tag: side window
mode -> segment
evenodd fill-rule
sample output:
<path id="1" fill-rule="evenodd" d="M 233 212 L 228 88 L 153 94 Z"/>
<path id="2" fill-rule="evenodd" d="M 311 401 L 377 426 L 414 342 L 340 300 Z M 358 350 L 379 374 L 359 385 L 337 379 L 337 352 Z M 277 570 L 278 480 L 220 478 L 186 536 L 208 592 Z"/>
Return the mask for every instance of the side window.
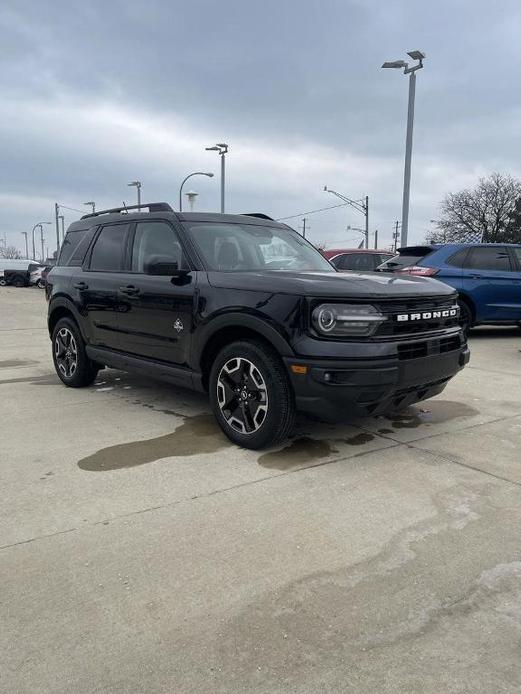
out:
<path id="1" fill-rule="evenodd" d="M 87 249 L 94 234 L 95 228 L 67 232 L 60 251 L 59 259 L 57 265 L 62 266 L 81 266 L 83 262 Z"/>
<path id="2" fill-rule="evenodd" d="M 118 272 L 122 271 L 125 248 L 125 241 L 129 226 L 128 224 L 118 224 L 103 227 L 94 245 L 91 256 L 90 265 L 90 270 L 112 272 Z"/>
<path id="3" fill-rule="evenodd" d="M 474 269 L 498 271 L 512 271 L 509 256 L 506 248 L 502 247 L 483 246 L 481 247 L 478 246 L 471 249 L 469 258 L 465 268 Z"/>
<path id="4" fill-rule="evenodd" d="M 465 261 L 469 250 L 467 247 L 458 251 L 447 259 L 446 263 L 449 265 L 460 268 L 466 267 Z"/>
<path id="5" fill-rule="evenodd" d="M 331 261 L 335 267 L 341 270 L 348 270 L 353 268 L 350 262 L 350 256 L 347 254 L 338 256 Z"/>
<path id="6" fill-rule="evenodd" d="M 159 221 L 152 221 L 148 222 L 138 222 L 136 228 L 132 251 L 132 257 L 131 268 L 133 272 L 144 273 L 146 264 L 157 261 L 176 263 L 179 269 L 187 267 L 177 233 L 168 223 Z"/>

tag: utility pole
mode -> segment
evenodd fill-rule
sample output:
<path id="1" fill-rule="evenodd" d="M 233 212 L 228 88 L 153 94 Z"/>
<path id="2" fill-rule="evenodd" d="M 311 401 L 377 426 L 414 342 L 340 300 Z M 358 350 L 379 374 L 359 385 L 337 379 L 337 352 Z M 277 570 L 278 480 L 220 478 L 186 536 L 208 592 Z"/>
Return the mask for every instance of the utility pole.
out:
<path id="1" fill-rule="evenodd" d="M 400 235 L 399 232 L 399 228 L 402 224 L 397 220 L 395 223 L 394 227 L 395 227 L 393 234 L 393 250 L 396 254 L 396 252 L 398 245 L 398 240 Z"/>
<path id="2" fill-rule="evenodd" d="M 306 238 L 306 232 L 307 228 L 309 230 L 310 227 L 307 226 L 307 219 L 304 217 L 302 220 L 302 232 L 303 238 Z"/>
<path id="3" fill-rule="evenodd" d="M 25 257 L 28 261 L 29 258 L 28 249 L 28 232 L 20 232 L 24 235 L 25 239 Z"/>
<path id="4" fill-rule="evenodd" d="M 364 233 L 365 237 L 365 248 L 369 248 L 369 196 L 366 195 L 364 199 L 360 200 L 353 200 L 331 189 L 324 185 L 324 191 L 332 194 L 339 198 L 360 212 L 365 215 L 365 229 Z"/>
<path id="5" fill-rule="evenodd" d="M 63 243 L 65 235 L 64 230 L 64 215 L 59 215 L 59 218 L 61 222 L 61 233 L 62 243 Z"/>
<path id="6" fill-rule="evenodd" d="M 378 247 L 378 231 L 377 228 L 375 231 L 374 246 L 375 251 Z"/>
<path id="7" fill-rule="evenodd" d="M 43 264 L 45 257 L 44 241 L 43 225 L 40 225 L 41 239 L 41 258 Z"/>
<path id="8" fill-rule="evenodd" d="M 60 248 L 60 238 L 59 217 L 59 204 L 55 202 L 55 222 L 56 234 L 57 252 L 57 257 L 56 255 L 57 259 L 59 254 Z"/>

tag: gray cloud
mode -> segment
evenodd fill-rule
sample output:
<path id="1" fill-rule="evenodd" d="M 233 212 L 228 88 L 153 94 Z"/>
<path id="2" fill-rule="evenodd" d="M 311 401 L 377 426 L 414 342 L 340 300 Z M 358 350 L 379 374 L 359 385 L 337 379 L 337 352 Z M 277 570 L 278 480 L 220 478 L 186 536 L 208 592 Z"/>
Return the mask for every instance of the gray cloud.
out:
<path id="1" fill-rule="evenodd" d="M 418 47 L 428 52 L 426 66 L 418 78 L 411 220 L 414 238 L 421 240 L 443 192 L 496 168 L 519 175 L 519 99 L 515 87 L 521 48 L 517 37 L 521 8 L 512 0 L 496 5 L 480 0 L 418 4 L 403 1 L 373 2 L 337 0 L 250 3 L 233 0 L 183 3 L 165 0 L 82 2 L 4 0 L 0 9 L 1 61 L 0 145 L 2 149 L 0 233 L 7 232 L 19 244 L 20 232 L 32 226 L 36 217 L 50 216 L 54 199 L 75 206 L 91 197 L 109 206 L 132 194 L 124 183 L 138 176 L 151 196 L 175 201 L 177 183 L 189 169 L 217 169 L 217 158 L 204 152 L 204 146 L 222 138 L 230 142 L 229 207 L 235 211 L 261 209 L 282 216 L 335 203 L 333 198 L 321 192 L 324 182 L 355 197 L 371 194 L 372 224 L 389 241 L 392 223 L 400 214 L 402 165 L 407 83 L 402 73 L 378 69 L 383 60 L 403 57 L 405 50 Z M 353 210 L 334 210 L 311 218 L 311 238 L 340 241 L 346 222 L 356 226 L 362 221 Z M 194 180 L 202 208 L 217 207 L 217 180 Z"/>

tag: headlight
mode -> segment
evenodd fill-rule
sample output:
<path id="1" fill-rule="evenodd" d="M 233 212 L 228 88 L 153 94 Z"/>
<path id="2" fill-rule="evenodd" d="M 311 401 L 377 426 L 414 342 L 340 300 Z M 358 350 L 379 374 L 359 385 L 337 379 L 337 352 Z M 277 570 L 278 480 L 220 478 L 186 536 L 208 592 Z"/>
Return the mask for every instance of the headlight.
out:
<path id="1" fill-rule="evenodd" d="M 312 322 L 316 331 L 322 335 L 341 336 L 371 336 L 380 324 L 387 318 L 372 305 L 330 304 L 322 304 L 314 309 L 312 315 Z"/>

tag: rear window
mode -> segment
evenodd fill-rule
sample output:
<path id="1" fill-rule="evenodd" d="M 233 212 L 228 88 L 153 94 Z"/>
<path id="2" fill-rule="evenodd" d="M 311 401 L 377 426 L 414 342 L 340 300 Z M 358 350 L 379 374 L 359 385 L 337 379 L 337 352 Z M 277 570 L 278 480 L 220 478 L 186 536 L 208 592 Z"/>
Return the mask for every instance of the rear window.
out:
<path id="1" fill-rule="evenodd" d="M 415 265 L 434 251 L 435 249 L 428 247 L 423 247 L 408 247 L 398 250 L 398 254 L 383 263 L 379 268 L 382 270 L 394 270 L 404 268 Z"/>
<path id="2" fill-rule="evenodd" d="M 57 265 L 62 266 L 81 266 L 83 262 L 85 255 L 95 230 L 94 228 L 66 232 L 66 236 L 61 248 L 59 259 Z"/>
<path id="3" fill-rule="evenodd" d="M 468 247 L 460 250 L 447 259 L 446 262 L 449 265 L 456 267 L 461 268 L 465 267 L 465 263 L 467 255 L 469 251 Z"/>

